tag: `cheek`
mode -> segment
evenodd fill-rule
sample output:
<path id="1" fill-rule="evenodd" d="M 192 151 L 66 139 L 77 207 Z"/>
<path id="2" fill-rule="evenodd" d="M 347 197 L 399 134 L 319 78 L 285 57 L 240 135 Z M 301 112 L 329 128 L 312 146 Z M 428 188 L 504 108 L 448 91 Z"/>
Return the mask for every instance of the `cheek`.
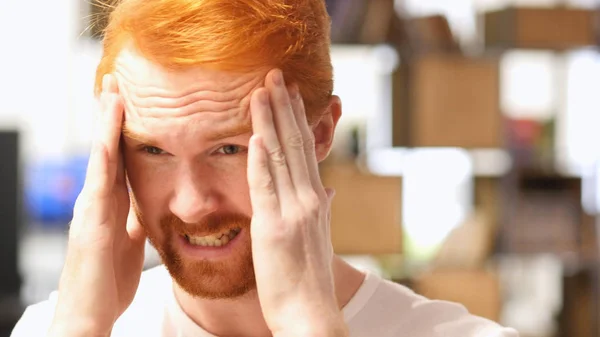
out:
<path id="1" fill-rule="evenodd" d="M 217 183 L 214 185 L 222 199 L 223 200 L 238 212 L 249 215 L 251 215 L 251 207 L 248 183 L 247 180 L 247 171 L 246 160 L 245 157 L 238 160 L 231 160 L 227 163 L 223 162 L 218 164 L 210 165 L 211 167 L 212 175 Z"/>
<path id="2" fill-rule="evenodd" d="M 162 205 L 168 193 L 169 187 L 169 183 L 165 177 L 170 176 L 159 172 L 151 165 L 133 156 L 126 156 L 125 163 L 125 167 L 129 183 L 131 188 L 131 192 L 139 210 L 143 213 L 146 221 L 150 221 L 161 216 Z"/>

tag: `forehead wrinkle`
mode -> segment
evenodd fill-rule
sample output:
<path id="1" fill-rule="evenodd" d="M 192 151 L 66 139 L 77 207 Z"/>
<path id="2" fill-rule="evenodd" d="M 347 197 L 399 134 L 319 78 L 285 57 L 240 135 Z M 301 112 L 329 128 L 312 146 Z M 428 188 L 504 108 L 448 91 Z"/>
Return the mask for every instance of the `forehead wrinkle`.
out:
<path id="1" fill-rule="evenodd" d="M 244 116 L 244 112 L 249 116 L 249 111 L 251 95 L 251 91 L 243 97 L 243 98 L 228 102 L 213 102 L 206 100 L 196 102 L 185 107 L 178 108 L 144 107 L 135 106 L 138 115 L 140 115 L 151 118 L 162 118 L 166 116 L 175 117 L 182 117 L 189 116 L 198 113 L 214 115 L 216 119 L 220 121 L 226 119 L 234 119 L 239 115 Z"/>
<path id="2" fill-rule="evenodd" d="M 183 85 L 183 89 L 178 90 L 166 89 L 164 87 L 148 84 L 142 87 L 141 83 L 136 83 L 132 80 L 133 76 L 127 67 L 117 62 L 115 65 L 115 73 L 118 73 L 124 82 L 134 87 L 133 91 L 138 98 L 150 98 L 157 97 L 174 99 L 175 100 L 184 98 L 197 92 L 225 93 L 248 86 L 252 87 L 263 81 L 263 76 L 255 76 L 258 74 L 243 73 L 235 74 L 227 74 L 212 73 L 207 70 L 208 74 L 212 83 L 208 85 L 204 82 L 193 81 L 188 85 Z M 156 75 L 157 77 L 161 77 L 168 82 L 176 82 L 168 77 L 176 77 L 178 73 L 167 73 L 163 72 Z M 220 88 L 211 91 L 210 86 L 216 82 Z M 150 72 L 146 69 L 145 73 Z"/>
<path id="3" fill-rule="evenodd" d="M 232 100 L 227 95 L 221 96 L 217 93 L 231 93 L 234 97 L 238 91 L 243 93 L 242 97 L 249 93 L 252 89 L 264 83 L 264 78 L 269 70 L 267 67 L 257 68 L 255 72 L 234 73 L 199 67 L 180 71 L 173 71 L 151 62 L 140 54 L 133 45 L 128 45 L 119 54 L 116 59 L 114 73 L 117 73 L 124 84 L 130 84 L 130 94 L 136 98 L 134 103 L 138 103 L 137 98 L 170 98 L 175 100 L 184 99 L 172 105 L 183 106 L 195 99 L 188 96 L 201 91 L 209 93 L 215 101 L 221 101 Z M 204 79 L 201 83 L 198 78 Z"/>
<path id="4" fill-rule="evenodd" d="M 210 90 L 206 90 L 202 91 L 198 91 L 186 96 L 176 99 L 165 97 L 157 96 L 142 98 L 133 93 L 132 100 L 135 105 L 141 108 L 185 108 L 196 103 L 206 101 L 225 104 L 228 103 L 239 103 L 239 98 L 236 97 L 235 93 L 226 93 Z"/>
<path id="5" fill-rule="evenodd" d="M 237 86 L 228 91 L 224 92 L 207 89 L 193 92 L 185 96 L 180 96 L 173 98 L 175 96 L 146 96 L 142 97 L 137 93 L 145 88 L 135 84 L 125 73 L 124 67 L 119 67 L 115 74 L 126 94 L 129 108 L 131 109 L 135 108 L 138 114 L 144 114 L 150 117 L 159 117 L 164 114 L 176 116 L 184 116 L 200 112 L 218 111 L 227 113 L 240 109 L 244 110 L 249 104 L 249 96 L 254 88 L 258 87 L 263 81 L 262 77 L 255 76 L 249 80 L 244 75 L 243 81 L 238 80 Z"/>
<path id="6" fill-rule="evenodd" d="M 249 104 L 246 103 L 239 107 L 232 109 L 227 113 L 210 111 L 199 114 L 192 114 L 185 116 L 176 116 L 172 115 L 154 116 L 143 113 L 142 114 L 134 113 L 130 114 L 138 117 L 139 121 L 137 123 L 145 124 L 144 120 L 150 122 L 154 125 L 165 123 L 174 122 L 178 125 L 183 125 L 188 131 L 190 128 L 197 129 L 199 124 L 205 124 L 208 131 L 204 132 L 206 134 L 217 132 L 222 134 L 221 130 L 226 129 L 234 129 L 239 131 L 226 133 L 231 134 L 241 134 L 243 132 L 251 131 L 251 118 L 249 110 Z M 172 135 L 172 132 L 163 129 L 163 131 Z M 133 109 L 134 111 L 139 110 L 144 109 Z"/>
<path id="7" fill-rule="evenodd" d="M 249 90 L 261 82 L 261 78 L 255 76 L 249 79 L 244 76 L 237 76 L 231 81 L 231 85 L 225 86 L 219 90 L 209 89 L 210 85 L 203 83 L 198 83 L 191 87 L 187 87 L 178 94 L 160 87 L 149 85 L 143 86 L 139 83 L 134 83 L 127 71 L 124 67 L 117 67 L 116 73 L 123 83 L 129 87 L 132 94 L 141 105 L 144 101 L 149 102 L 148 106 L 144 105 L 143 107 L 150 107 L 153 105 L 163 105 L 166 107 L 184 106 L 196 100 L 207 99 L 204 97 L 211 97 L 210 100 L 221 102 L 228 101 L 236 96 L 235 90 L 244 91 Z"/>
<path id="8" fill-rule="evenodd" d="M 178 117 L 188 116 L 194 113 L 216 111 L 227 112 L 241 108 L 240 107 L 240 101 L 217 102 L 213 102 L 206 100 L 197 101 L 182 107 L 175 108 L 163 107 L 151 107 L 147 105 L 141 105 L 135 95 L 131 93 L 133 87 L 124 82 L 121 82 L 120 88 L 127 110 L 138 117 L 157 118 L 163 118 L 167 116 Z M 117 75 L 120 80 L 122 78 Z"/>
<path id="9" fill-rule="evenodd" d="M 141 116 L 140 115 L 136 108 L 132 103 L 130 100 L 130 97 L 127 86 L 122 85 L 122 81 L 121 83 L 118 79 L 117 82 L 122 99 L 124 103 L 125 113 L 125 119 L 127 119 L 128 115 L 134 116 L 139 118 Z"/>
<path id="10" fill-rule="evenodd" d="M 249 75 L 240 75 L 238 76 L 230 76 L 230 78 L 212 78 L 208 81 L 212 83 L 200 82 L 194 81 L 192 84 L 183 86 L 185 87 L 179 91 L 166 89 L 162 87 L 151 85 L 141 86 L 137 85 L 135 93 L 140 98 L 152 98 L 157 97 L 175 100 L 185 99 L 185 98 L 198 92 L 219 93 L 223 95 L 233 92 L 237 89 L 243 89 L 247 87 L 252 87 L 262 80 L 260 77 Z M 135 85 L 128 76 L 124 76 L 131 84 Z M 218 89 L 210 89 L 216 83 L 218 84 Z"/>
<path id="11" fill-rule="evenodd" d="M 208 114 L 217 116 L 225 114 L 226 115 L 234 115 L 241 110 L 238 104 L 230 107 L 216 107 L 215 104 L 211 104 L 206 102 L 198 102 L 185 108 L 136 108 L 138 115 L 143 115 L 143 117 L 160 119 L 167 116 L 172 117 L 184 117 L 200 113 L 203 114 Z"/>

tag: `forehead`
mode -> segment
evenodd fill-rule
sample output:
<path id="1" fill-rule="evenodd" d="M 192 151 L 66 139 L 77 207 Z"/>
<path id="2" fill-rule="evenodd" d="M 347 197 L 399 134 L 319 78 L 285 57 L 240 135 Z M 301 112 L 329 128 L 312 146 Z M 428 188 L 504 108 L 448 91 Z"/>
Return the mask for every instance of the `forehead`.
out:
<path id="1" fill-rule="evenodd" d="M 129 48 L 123 50 L 116 60 L 114 74 L 117 80 L 120 93 L 125 103 L 125 123 L 127 128 L 134 131 L 151 133 L 157 136 L 168 135 L 176 136 L 190 130 L 203 130 L 204 132 L 227 133 L 230 129 L 242 126 L 249 127 L 250 123 L 249 105 L 250 96 L 254 89 L 264 85 L 264 76 L 268 70 L 260 70 L 250 73 L 234 73 L 202 68 L 194 68 L 181 71 L 172 71 L 152 63 Z"/>

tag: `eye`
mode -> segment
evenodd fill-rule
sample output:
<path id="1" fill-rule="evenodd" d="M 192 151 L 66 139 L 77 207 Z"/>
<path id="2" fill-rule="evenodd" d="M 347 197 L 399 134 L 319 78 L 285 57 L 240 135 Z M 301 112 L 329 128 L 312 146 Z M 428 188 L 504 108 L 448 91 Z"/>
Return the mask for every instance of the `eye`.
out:
<path id="1" fill-rule="evenodd" d="M 165 153 L 162 149 L 152 146 L 144 146 L 142 150 L 151 155 L 160 155 Z"/>
<path id="2" fill-rule="evenodd" d="M 236 145 L 226 145 L 217 150 L 218 154 L 219 153 L 227 155 L 233 155 L 239 153 L 241 150 L 240 146 Z"/>

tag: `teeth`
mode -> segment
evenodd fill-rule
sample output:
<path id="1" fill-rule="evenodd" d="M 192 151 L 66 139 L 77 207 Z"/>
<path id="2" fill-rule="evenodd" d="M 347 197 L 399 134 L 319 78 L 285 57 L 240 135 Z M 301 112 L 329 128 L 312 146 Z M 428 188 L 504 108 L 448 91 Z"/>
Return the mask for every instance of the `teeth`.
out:
<path id="1" fill-rule="evenodd" d="M 200 246 L 219 247 L 223 246 L 230 242 L 242 229 L 237 228 L 229 231 L 225 233 L 220 233 L 216 235 L 212 235 L 201 237 L 197 237 L 185 235 L 186 238 L 191 244 Z"/>

